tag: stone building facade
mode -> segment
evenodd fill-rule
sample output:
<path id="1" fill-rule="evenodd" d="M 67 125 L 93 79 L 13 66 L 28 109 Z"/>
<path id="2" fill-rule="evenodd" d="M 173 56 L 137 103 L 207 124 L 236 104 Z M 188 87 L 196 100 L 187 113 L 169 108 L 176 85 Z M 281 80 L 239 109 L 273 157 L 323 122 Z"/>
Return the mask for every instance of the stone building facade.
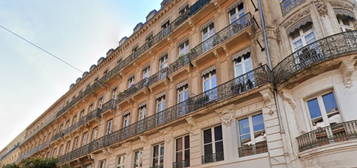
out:
<path id="1" fill-rule="evenodd" d="M 70 165 L 75 168 L 157 168 L 210 167 L 233 168 L 258 167 L 263 168 L 304 167 L 319 168 L 352 168 L 357 166 L 357 117 L 355 101 L 357 97 L 356 75 L 357 34 L 355 30 L 356 4 L 354 0 L 275 0 L 271 1 L 259 0 L 164 0 L 160 10 L 149 12 L 145 23 L 140 23 L 135 27 L 133 35 L 121 39 L 117 48 L 111 50 L 71 85 L 70 90 L 56 102 L 25 130 L 25 138 L 19 146 L 21 155 L 17 160 L 17 164 L 29 157 L 55 157 L 59 159 L 59 165 Z"/>

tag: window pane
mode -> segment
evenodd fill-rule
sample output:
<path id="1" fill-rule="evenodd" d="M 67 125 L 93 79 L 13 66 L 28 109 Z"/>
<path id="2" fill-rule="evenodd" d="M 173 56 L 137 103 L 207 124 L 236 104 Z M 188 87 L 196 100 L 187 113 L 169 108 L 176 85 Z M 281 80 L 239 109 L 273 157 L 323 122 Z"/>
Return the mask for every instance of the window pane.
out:
<path id="1" fill-rule="evenodd" d="M 255 131 L 264 130 L 264 124 L 263 115 L 261 114 L 257 115 L 256 115 L 252 117 L 253 125 L 253 130 Z"/>
<path id="2" fill-rule="evenodd" d="M 176 138 L 176 151 L 182 150 L 182 138 L 178 138 L 177 140 Z"/>
<path id="3" fill-rule="evenodd" d="M 315 41 L 316 39 L 315 40 L 315 36 L 314 32 L 311 32 L 305 36 L 306 43 L 309 44 Z"/>
<path id="4" fill-rule="evenodd" d="M 329 93 L 325 95 L 322 96 L 325 108 L 327 113 L 335 111 L 337 111 L 337 107 L 334 95 L 331 91 L 331 93 Z"/>
<path id="5" fill-rule="evenodd" d="M 212 138 L 211 129 L 206 129 L 208 130 L 204 130 L 204 144 L 209 143 L 213 142 L 212 141 Z"/>
<path id="6" fill-rule="evenodd" d="M 311 119 L 315 119 L 316 118 L 321 117 L 321 113 L 318 102 L 317 98 L 310 100 L 307 102 L 309 111 L 310 113 Z"/>
<path id="7" fill-rule="evenodd" d="M 243 119 L 239 121 L 239 131 L 241 135 L 244 134 L 246 134 L 250 132 L 249 127 L 249 122 L 248 118 L 244 119 Z"/>
<path id="8" fill-rule="evenodd" d="M 185 141 L 184 139 L 185 143 L 185 149 L 191 148 L 190 147 L 190 141 L 189 143 L 190 139 L 189 141 L 189 136 L 185 136 Z"/>
<path id="9" fill-rule="evenodd" d="M 214 128 L 215 134 L 215 141 L 222 140 L 222 127 L 220 126 L 218 126 Z"/>
<path id="10" fill-rule="evenodd" d="M 212 148 L 212 144 L 206 144 L 208 145 L 204 145 L 204 154 L 207 155 L 212 154 L 213 153 Z"/>

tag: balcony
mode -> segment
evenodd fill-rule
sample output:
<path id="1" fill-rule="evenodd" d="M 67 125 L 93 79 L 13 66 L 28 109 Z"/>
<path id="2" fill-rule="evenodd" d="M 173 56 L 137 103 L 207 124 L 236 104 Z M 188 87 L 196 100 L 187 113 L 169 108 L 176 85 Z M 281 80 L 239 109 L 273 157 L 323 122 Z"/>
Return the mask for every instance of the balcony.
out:
<path id="1" fill-rule="evenodd" d="M 43 143 L 36 147 L 32 149 L 28 152 L 24 154 L 21 155 L 18 160 L 20 161 L 25 159 L 42 150 L 49 146 L 49 145 L 51 141 L 47 141 Z"/>
<path id="2" fill-rule="evenodd" d="M 266 64 L 232 80 L 218 86 L 217 87 L 190 98 L 185 101 L 170 107 L 160 112 L 155 114 L 112 133 L 104 136 L 98 139 L 63 156 L 59 157 L 60 163 L 66 162 L 102 149 L 103 148 L 128 139 L 150 130 L 157 128 L 181 118 L 202 108 L 218 102 L 224 101 L 232 97 L 242 94 L 271 82 L 270 71 Z"/>
<path id="3" fill-rule="evenodd" d="M 190 160 L 181 160 L 183 161 L 179 161 L 173 162 L 173 168 L 183 168 L 190 167 Z"/>
<path id="4" fill-rule="evenodd" d="M 329 126 L 316 129 L 310 132 L 304 134 L 297 137 L 298 146 L 300 152 L 315 148 L 326 145 L 330 144 L 335 143 L 352 140 L 353 139 L 357 139 L 357 120 L 352 120 L 354 121 L 349 121 L 341 123 L 333 124 L 329 125 Z"/>
<path id="5" fill-rule="evenodd" d="M 268 152 L 267 143 L 266 141 L 261 141 L 263 142 L 255 143 L 257 144 L 247 145 L 243 146 L 238 148 L 239 157 L 243 157 L 247 156 L 254 155 L 262 153 L 264 153 Z"/>
<path id="6" fill-rule="evenodd" d="M 307 0 L 282 0 L 280 4 L 283 16 L 284 16 L 292 10 L 300 5 L 306 1 Z"/>
<path id="7" fill-rule="evenodd" d="M 357 31 L 351 31 L 349 32 L 345 32 L 333 35 L 316 41 L 300 49 L 288 56 L 277 65 L 273 69 L 274 76 L 276 84 L 280 84 L 286 82 L 291 78 L 298 79 L 296 75 L 300 72 L 315 65 L 326 61 L 344 56 L 350 54 L 357 52 Z"/>
<path id="8" fill-rule="evenodd" d="M 204 41 L 202 42 L 191 50 L 190 57 L 191 60 L 198 60 L 202 58 L 210 51 L 215 48 L 219 45 L 232 38 L 242 32 L 246 28 L 252 25 L 252 18 L 250 13 L 248 13 L 243 16 L 229 25 L 224 28 L 210 37 Z"/>
<path id="9" fill-rule="evenodd" d="M 222 153 L 210 153 L 212 154 L 207 154 L 202 156 L 202 164 L 212 163 L 214 162 L 223 161 L 224 159 L 224 154 Z"/>

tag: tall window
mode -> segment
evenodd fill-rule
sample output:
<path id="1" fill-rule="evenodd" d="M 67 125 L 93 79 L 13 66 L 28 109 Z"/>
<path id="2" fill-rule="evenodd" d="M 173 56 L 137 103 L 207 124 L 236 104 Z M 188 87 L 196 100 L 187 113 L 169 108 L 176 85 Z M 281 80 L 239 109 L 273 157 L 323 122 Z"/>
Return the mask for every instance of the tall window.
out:
<path id="1" fill-rule="evenodd" d="M 202 42 L 203 51 L 207 51 L 211 49 L 212 47 L 213 49 L 214 38 L 209 38 L 215 34 L 215 28 L 214 23 L 210 23 L 210 24 L 206 26 L 206 27 L 202 29 L 201 34 L 202 34 L 202 38 L 203 44 Z"/>
<path id="2" fill-rule="evenodd" d="M 232 23 L 239 19 L 240 18 L 245 15 L 244 3 L 243 5 L 243 3 L 239 3 L 237 6 L 230 10 L 229 11 L 229 17 L 230 23 Z"/>
<path id="3" fill-rule="evenodd" d="M 70 150 L 71 146 L 71 141 L 67 141 L 66 146 L 66 153 L 70 152 L 71 148 Z"/>
<path id="4" fill-rule="evenodd" d="M 177 96 L 178 112 L 178 114 L 179 116 L 184 115 L 188 112 L 188 104 L 186 100 L 189 98 L 188 84 L 186 84 L 184 85 L 179 87 L 176 92 Z"/>
<path id="5" fill-rule="evenodd" d="M 162 111 L 165 110 L 166 106 L 166 104 L 165 95 L 163 95 L 159 97 L 156 99 L 156 111 L 157 113 Z"/>
<path id="6" fill-rule="evenodd" d="M 72 125 L 77 122 L 77 115 L 74 115 L 72 119 Z"/>
<path id="7" fill-rule="evenodd" d="M 129 89 L 131 87 L 134 86 L 135 82 L 135 76 L 130 76 L 132 77 L 129 77 L 127 84 Z"/>
<path id="8" fill-rule="evenodd" d="M 217 87 L 217 83 L 216 70 L 214 69 L 207 72 L 202 76 L 203 86 L 203 91 L 207 97 L 209 99 L 205 100 L 208 101 L 215 100 L 217 98 L 218 94 L 217 92 L 218 92 L 216 87 Z M 212 89 L 215 88 L 216 88 L 216 89 Z"/>
<path id="9" fill-rule="evenodd" d="M 147 113 L 146 104 L 142 105 L 141 105 L 138 110 L 138 121 L 141 120 L 142 120 L 146 117 Z"/>
<path id="10" fill-rule="evenodd" d="M 187 136 L 183 136 L 176 139 L 175 146 L 175 160 L 176 158 L 175 167 L 178 168 L 189 167 L 190 165 L 190 140 L 189 135 L 185 135 Z"/>
<path id="11" fill-rule="evenodd" d="M 123 128 L 128 127 L 130 124 L 130 113 L 128 113 L 124 115 L 123 118 Z"/>
<path id="12" fill-rule="evenodd" d="M 80 112 L 80 114 L 79 118 L 81 118 L 85 116 L 85 110 L 83 108 Z"/>
<path id="13" fill-rule="evenodd" d="M 117 168 L 124 168 L 125 166 L 125 155 L 119 155 L 117 158 Z"/>
<path id="14" fill-rule="evenodd" d="M 64 146 L 62 143 L 59 148 L 58 155 L 60 155 L 64 154 L 64 148 L 63 150 Z"/>
<path id="15" fill-rule="evenodd" d="M 82 136 L 82 145 L 86 145 L 88 142 L 88 132 L 84 132 Z"/>
<path id="16" fill-rule="evenodd" d="M 142 79 L 145 79 L 150 77 L 150 66 L 145 67 L 142 71 Z"/>
<path id="17" fill-rule="evenodd" d="M 105 97 L 101 96 L 98 101 L 98 108 L 101 109 L 104 103 L 104 98 Z"/>
<path id="18" fill-rule="evenodd" d="M 153 148 L 153 155 L 152 166 L 155 168 L 163 168 L 164 162 L 164 143 L 159 143 L 161 144 L 154 145 Z"/>
<path id="19" fill-rule="evenodd" d="M 105 160 L 100 160 L 99 163 L 98 168 L 106 168 L 106 160 L 104 159 Z"/>
<path id="20" fill-rule="evenodd" d="M 97 139 L 98 133 L 98 127 L 94 127 L 92 131 L 91 138 L 92 141 L 96 139 Z"/>
<path id="21" fill-rule="evenodd" d="M 79 136 L 78 136 L 74 138 L 73 143 L 73 147 L 72 148 L 73 150 L 78 148 L 79 144 Z"/>
<path id="22" fill-rule="evenodd" d="M 161 70 L 167 67 L 168 65 L 168 54 L 166 54 L 160 58 L 159 61 L 159 66 L 160 70 Z"/>
<path id="23" fill-rule="evenodd" d="M 292 38 L 291 44 L 292 42 L 292 47 L 294 51 L 298 50 L 306 45 L 307 45 L 315 41 L 316 40 L 315 33 L 313 29 L 313 24 L 310 22 L 302 26 L 298 29 L 291 33 L 290 34 L 291 40 Z"/>
<path id="24" fill-rule="evenodd" d="M 117 87 L 116 87 L 112 89 L 112 94 L 111 92 L 112 97 L 111 95 L 112 99 L 112 100 L 116 100 L 117 96 L 117 91 L 118 91 Z"/>
<path id="25" fill-rule="evenodd" d="M 134 168 L 142 168 L 143 164 L 142 166 L 142 150 L 141 149 L 134 152 Z"/>
<path id="26" fill-rule="evenodd" d="M 241 157 L 260 153 L 267 152 L 267 146 L 265 130 L 263 116 L 262 114 L 259 114 L 251 116 L 244 118 L 238 121 L 239 139 L 239 156 Z"/>
<path id="27" fill-rule="evenodd" d="M 253 66 L 250 52 L 247 53 L 241 56 L 235 58 L 234 61 L 234 73 L 235 77 L 238 77 L 244 74 L 253 70 Z"/>
<path id="28" fill-rule="evenodd" d="M 314 128 L 322 127 L 327 126 L 334 123 L 338 123 L 342 122 L 341 116 L 339 110 L 337 106 L 336 100 L 333 92 L 329 92 L 317 96 L 307 100 L 307 106 L 309 111 L 312 124 Z"/>
<path id="29" fill-rule="evenodd" d="M 187 53 L 188 55 L 189 49 L 189 40 L 187 40 L 185 41 L 180 44 L 179 43 L 178 49 L 178 53 L 179 57 L 182 56 L 186 55 Z"/>
<path id="30" fill-rule="evenodd" d="M 203 146 L 204 150 L 203 163 L 207 163 L 219 161 L 224 160 L 223 140 L 222 131 L 222 127 L 221 125 L 217 125 L 219 126 L 209 128 L 204 130 L 203 131 Z"/>
<path id="31" fill-rule="evenodd" d="M 68 128 L 70 125 L 70 120 L 69 118 L 66 122 L 65 127 L 66 128 Z"/>
<path id="32" fill-rule="evenodd" d="M 111 119 L 107 121 L 106 126 L 106 135 L 113 133 L 112 132 L 112 126 L 113 122 L 112 124 L 113 120 Z"/>
<path id="33" fill-rule="evenodd" d="M 338 22 L 340 26 L 340 28 L 342 32 L 351 31 L 354 29 L 353 23 L 354 19 L 346 16 L 342 16 L 338 15 L 337 18 Z"/>

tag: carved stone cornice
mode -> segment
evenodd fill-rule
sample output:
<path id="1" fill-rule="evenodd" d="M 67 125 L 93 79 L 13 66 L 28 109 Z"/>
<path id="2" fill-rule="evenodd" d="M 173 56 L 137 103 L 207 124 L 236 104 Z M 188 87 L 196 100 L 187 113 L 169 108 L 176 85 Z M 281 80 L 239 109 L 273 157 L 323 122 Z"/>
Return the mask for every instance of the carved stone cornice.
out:
<path id="1" fill-rule="evenodd" d="M 185 120 L 187 123 L 192 129 L 197 128 L 197 124 L 195 120 L 195 118 L 194 120 L 192 116 L 185 118 Z"/>
<path id="2" fill-rule="evenodd" d="M 274 102 L 274 96 L 272 91 L 270 90 L 272 89 L 263 89 L 265 90 L 261 90 L 259 93 L 262 95 L 264 102 L 265 106 L 269 105 Z"/>
<path id="3" fill-rule="evenodd" d="M 320 16 L 326 16 L 328 15 L 328 11 L 326 2 L 323 0 L 314 0 L 313 2 Z"/>
<path id="4" fill-rule="evenodd" d="M 229 105 L 224 108 L 216 110 L 216 113 L 219 115 L 220 119 L 224 125 L 229 126 L 234 119 L 235 117 L 234 105 Z"/>
<path id="5" fill-rule="evenodd" d="M 310 8 L 307 6 L 303 8 L 296 13 L 292 15 L 285 19 L 286 20 L 282 22 L 283 27 L 287 28 L 293 25 L 303 18 L 310 15 Z"/>

